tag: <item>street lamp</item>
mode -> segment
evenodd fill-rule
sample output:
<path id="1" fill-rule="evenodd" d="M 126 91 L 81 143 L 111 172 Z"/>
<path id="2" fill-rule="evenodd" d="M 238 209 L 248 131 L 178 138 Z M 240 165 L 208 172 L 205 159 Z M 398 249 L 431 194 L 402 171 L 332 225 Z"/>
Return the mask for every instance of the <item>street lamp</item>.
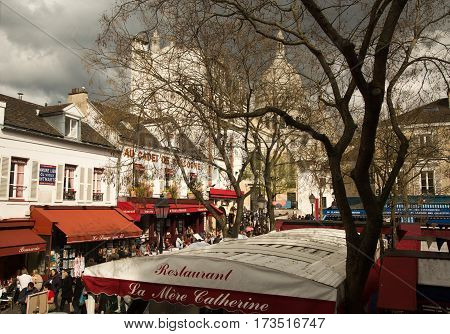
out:
<path id="1" fill-rule="evenodd" d="M 261 194 L 260 194 L 257 200 L 258 206 L 258 207 L 260 210 L 264 209 L 266 204 L 266 200 L 265 197 Z"/>
<path id="2" fill-rule="evenodd" d="M 236 209 L 233 205 L 230 209 L 230 213 L 229 213 L 227 221 L 228 221 L 228 227 L 231 228 L 231 225 L 234 224 L 234 220 L 236 212 Z"/>
<path id="3" fill-rule="evenodd" d="M 265 198 L 262 194 L 260 194 L 257 200 L 259 211 L 259 220 L 260 228 L 262 228 L 264 223 L 265 223 L 263 215 L 263 210 L 265 207 L 267 202 Z"/>
<path id="4" fill-rule="evenodd" d="M 156 203 L 155 204 L 155 208 L 156 216 L 158 220 L 158 223 L 160 227 L 159 253 L 162 254 L 163 250 L 163 233 L 166 217 L 167 219 L 170 207 L 170 206 L 167 199 L 166 198 L 162 198 Z"/>
<path id="5" fill-rule="evenodd" d="M 312 210 L 311 216 L 312 214 L 312 220 L 314 216 L 314 204 L 316 199 L 314 195 L 311 193 L 309 197 L 309 200 L 311 204 L 311 212 Z"/>

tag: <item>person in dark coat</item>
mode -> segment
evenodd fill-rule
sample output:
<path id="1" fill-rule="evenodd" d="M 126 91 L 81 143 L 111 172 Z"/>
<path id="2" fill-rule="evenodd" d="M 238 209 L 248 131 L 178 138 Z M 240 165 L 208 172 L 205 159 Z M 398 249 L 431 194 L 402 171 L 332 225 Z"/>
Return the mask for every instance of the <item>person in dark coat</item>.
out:
<path id="1" fill-rule="evenodd" d="M 60 293 L 61 287 L 61 276 L 55 269 L 51 269 L 50 277 L 49 278 L 48 282 L 51 283 L 51 287 L 55 295 L 54 298 L 54 302 L 56 307 L 58 307 L 58 298 Z"/>
<path id="2" fill-rule="evenodd" d="M 32 282 L 30 282 L 27 287 L 23 289 L 20 293 L 18 298 L 18 302 L 20 305 L 21 313 L 24 314 L 26 313 L 27 306 L 28 300 L 28 296 L 32 294 L 36 293 L 39 291 L 34 287 L 34 283 Z"/>
<path id="3" fill-rule="evenodd" d="M 66 302 L 70 305 L 71 301 L 72 303 L 73 293 L 72 282 L 72 278 L 67 270 L 63 270 L 62 275 L 61 292 L 61 296 L 60 311 L 63 312 L 65 311 L 65 306 Z"/>
<path id="4" fill-rule="evenodd" d="M 76 314 L 80 314 L 81 312 L 80 298 L 82 295 L 84 286 L 80 277 L 79 277 L 75 279 L 75 285 L 74 289 L 72 305 L 73 305 L 75 315 Z"/>

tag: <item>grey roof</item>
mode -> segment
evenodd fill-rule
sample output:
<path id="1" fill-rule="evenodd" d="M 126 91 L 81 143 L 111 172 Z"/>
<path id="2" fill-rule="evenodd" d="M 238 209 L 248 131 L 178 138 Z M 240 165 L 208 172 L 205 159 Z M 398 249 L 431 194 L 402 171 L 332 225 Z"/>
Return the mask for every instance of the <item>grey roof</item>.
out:
<path id="1" fill-rule="evenodd" d="M 164 150 L 164 146 L 160 142 L 151 132 L 148 128 L 142 125 L 142 119 L 137 115 L 124 110 L 119 110 L 102 102 L 90 101 L 102 115 L 105 122 L 119 133 L 121 138 L 125 142 L 135 144 L 139 144 L 139 146 L 151 149 L 160 149 Z M 205 154 L 199 150 L 191 140 L 185 134 L 181 133 L 178 138 L 179 142 L 179 152 L 185 154 L 189 151 L 189 156 L 194 159 L 205 160 L 206 158 Z M 130 126 L 125 126 L 125 123 Z"/>
<path id="2" fill-rule="evenodd" d="M 60 104 L 48 106 L 46 106 L 40 109 L 40 115 L 56 114 L 60 114 L 63 113 L 63 109 L 68 106 L 72 104 L 71 103 L 67 103 L 65 104 Z"/>
<path id="3" fill-rule="evenodd" d="M 54 137 L 73 142 L 73 139 L 65 139 L 63 134 L 46 122 L 45 117 L 41 112 L 46 110 L 52 113 L 57 112 L 70 104 L 65 104 L 46 107 L 37 104 L 11 97 L 6 95 L 0 94 L 0 101 L 6 102 L 5 119 L 4 123 L 6 128 L 21 130 L 40 135 L 45 135 Z M 80 143 L 88 144 L 110 148 L 112 148 L 112 145 L 85 122 L 81 122 L 81 139 Z M 39 115 L 37 115 L 36 109 L 39 109 Z"/>
<path id="4" fill-rule="evenodd" d="M 425 105 L 423 105 L 410 111 L 404 113 L 398 116 L 398 122 L 402 124 L 412 125 L 425 124 L 429 124 L 446 123 L 450 122 L 450 117 L 449 98 L 443 98 Z"/>
<path id="5" fill-rule="evenodd" d="M 198 249 L 187 248 L 176 253 L 176 256 L 189 256 L 245 263 L 280 271 L 314 281 L 332 287 L 337 287 L 345 280 L 346 248 L 345 231 L 335 229 L 317 228 L 309 228 L 275 232 L 244 240 L 227 241 Z"/>

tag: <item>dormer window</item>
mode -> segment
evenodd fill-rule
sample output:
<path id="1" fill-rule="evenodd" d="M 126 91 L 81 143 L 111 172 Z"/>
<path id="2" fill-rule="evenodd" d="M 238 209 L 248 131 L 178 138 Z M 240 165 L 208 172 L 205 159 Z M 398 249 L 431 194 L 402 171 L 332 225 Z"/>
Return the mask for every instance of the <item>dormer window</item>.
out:
<path id="1" fill-rule="evenodd" d="M 79 120 L 73 118 L 67 117 L 65 119 L 65 136 L 68 137 L 77 139 L 78 138 L 79 128 Z"/>

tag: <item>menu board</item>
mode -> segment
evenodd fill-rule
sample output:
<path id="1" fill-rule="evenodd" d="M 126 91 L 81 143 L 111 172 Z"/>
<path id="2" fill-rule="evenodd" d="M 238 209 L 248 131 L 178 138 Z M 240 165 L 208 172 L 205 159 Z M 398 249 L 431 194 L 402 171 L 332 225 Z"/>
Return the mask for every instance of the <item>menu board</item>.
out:
<path id="1" fill-rule="evenodd" d="M 42 185 L 55 185 L 56 175 L 56 166 L 50 165 L 42 165 L 41 163 L 40 167 L 39 176 L 39 184 Z"/>

